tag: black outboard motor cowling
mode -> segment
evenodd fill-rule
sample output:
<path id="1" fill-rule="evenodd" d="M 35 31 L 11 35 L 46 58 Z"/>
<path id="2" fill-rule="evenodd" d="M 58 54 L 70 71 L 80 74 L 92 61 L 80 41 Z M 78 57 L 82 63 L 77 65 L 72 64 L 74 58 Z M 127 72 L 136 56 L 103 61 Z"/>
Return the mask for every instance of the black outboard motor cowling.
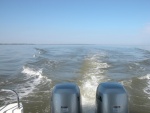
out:
<path id="1" fill-rule="evenodd" d="M 51 99 L 51 113 L 81 113 L 81 108 L 80 93 L 79 87 L 76 84 L 72 83 L 60 83 L 62 84 L 57 84 L 53 89 Z"/>
<path id="2" fill-rule="evenodd" d="M 97 87 L 96 98 L 96 113 L 128 113 L 128 97 L 126 92 L 124 88 L 121 84 L 113 82 L 107 82 L 99 84 L 98 89 Z"/>

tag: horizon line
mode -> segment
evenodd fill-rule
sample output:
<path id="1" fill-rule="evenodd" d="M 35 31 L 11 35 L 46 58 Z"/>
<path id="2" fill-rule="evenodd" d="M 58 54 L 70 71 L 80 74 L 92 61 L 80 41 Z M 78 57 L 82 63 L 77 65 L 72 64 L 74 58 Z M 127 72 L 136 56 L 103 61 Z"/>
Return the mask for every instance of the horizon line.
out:
<path id="1" fill-rule="evenodd" d="M 83 44 L 79 43 L 80 44 L 76 43 L 74 43 L 70 44 L 68 43 L 64 44 L 66 43 L 62 44 L 60 43 L 56 44 L 58 43 L 54 44 L 48 44 L 44 43 L 42 44 L 38 43 L 40 44 L 32 43 L 0 43 L 0 45 L 114 45 L 118 46 L 116 45 L 121 46 L 121 45 L 124 46 L 150 46 L 149 44 L 87 44 L 81 43 Z"/>

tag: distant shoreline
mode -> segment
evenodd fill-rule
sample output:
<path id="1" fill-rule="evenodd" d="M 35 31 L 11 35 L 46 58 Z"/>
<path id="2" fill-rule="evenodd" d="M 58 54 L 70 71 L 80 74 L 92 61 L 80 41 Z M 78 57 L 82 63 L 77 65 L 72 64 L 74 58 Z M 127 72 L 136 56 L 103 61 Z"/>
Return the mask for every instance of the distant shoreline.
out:
<path id="1" fill-rule="evenodd" d="M 34 44 L 22 43 L 0 43 L 0 45 L 102 45 L 100 44 Z"/>
<path id="2" fill-rule="evenodd" d="M 134 44 L 136 45 L 132 44 L 134 45 L 128 44 L 40 44 L 26 43 L 0 43 L 0 45 L 94 45 L 107 46 L 150 46 L 149 44 L 144 44 L 146 45 L 142 44 L 141 45 L 139 44 L 140 45 L 136 44 L 138 45 Z"/>
<path id="3" fill-rule="evenodd" d="M 32 44 L 20 43 L 0 43 L 0 45 L 35 45 L 37 44 Z"/>

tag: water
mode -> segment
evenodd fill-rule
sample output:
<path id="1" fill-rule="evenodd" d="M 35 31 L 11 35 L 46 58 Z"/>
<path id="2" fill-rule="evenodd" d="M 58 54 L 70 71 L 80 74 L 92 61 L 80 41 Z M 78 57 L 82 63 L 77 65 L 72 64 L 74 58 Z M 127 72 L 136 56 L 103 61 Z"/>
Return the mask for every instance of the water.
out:
<path id="1" fill-rule="evenodd" d="M 130 113 L 149 113 L 150 109 L 150 53 L 149 49 L 141 49 L 141 47 L 113 47 L 109 46 L 89 45 L 0 45 L 0 89 L 13 89 L 17 91 L 23 104 L 25 113 L 50 113 L 50 97 L 53 86 L 58 83 L 67 82 L 73 82 L 77 84 L 80 88 L 82 100 L 83 113 L 94 113 L 95 107 L 95 99 L 96 89 L 99 83 L 107 81 L 115 81 L 120 83 L 124 85 L 128 93 L 129 97 L 129 107 Z M 0 91 L 0 106 L 17 101 L 16 98 L 11 92 L 4 92 Z"/>

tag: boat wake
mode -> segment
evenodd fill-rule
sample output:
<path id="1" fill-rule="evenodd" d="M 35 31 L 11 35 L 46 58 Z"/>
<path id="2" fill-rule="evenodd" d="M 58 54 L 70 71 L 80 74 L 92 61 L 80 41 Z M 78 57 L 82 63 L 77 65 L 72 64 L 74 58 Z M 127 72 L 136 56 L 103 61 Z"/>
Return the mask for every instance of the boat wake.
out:
<path id="1" fill-rule="evenodd" d="M 148 81 L 147 82 L 147 85 L 143 90 L 145 93 L 149 95 L 148 99 L 149 98 L 150 99 L 150 74 L 147 74 L 147 75 L 140 77 L 139 78 L 139 79 L 144 80 Z"/>
<path id="2" fill-rule="evenodd" d="M 82 101 L 83 113 L 94 113 L 95 109 L 95 94 L 97 87 L 98 86 L 100 82 L 108 81 L 108 79 L 106 77 L 104 73 L 105 73 L 105 69 L 109 67 L 110 66 L 106 63 L 101 61 L 100 59 L 103 57 L 105 57 L 104 55 L 102 56 L 99 54 L 96 54 L 89 56 L 86 58 L 85 58 L 83 65 L 84 66 L 83 73 L 83 79 L 82 79 L 80 88 L 82 96 Z"/>
<path id="3" fill-rule="evenodd" d="M 18 89 L 20 89 L 19 93 L 21 93 L 21 97 L 23 97 L 27 95 L 32 92 L 40 85 L 44 85 L 51 82 L 52 81 L 45 76 L 43 76 L 43 70 L 42 68 L 38 69 L 28 67 L 24 66 L 23 67 L 22 74 L 26 75 L 25 76 L 24 81 L 26 81 L 24 84 L 20 85 Z"/>

